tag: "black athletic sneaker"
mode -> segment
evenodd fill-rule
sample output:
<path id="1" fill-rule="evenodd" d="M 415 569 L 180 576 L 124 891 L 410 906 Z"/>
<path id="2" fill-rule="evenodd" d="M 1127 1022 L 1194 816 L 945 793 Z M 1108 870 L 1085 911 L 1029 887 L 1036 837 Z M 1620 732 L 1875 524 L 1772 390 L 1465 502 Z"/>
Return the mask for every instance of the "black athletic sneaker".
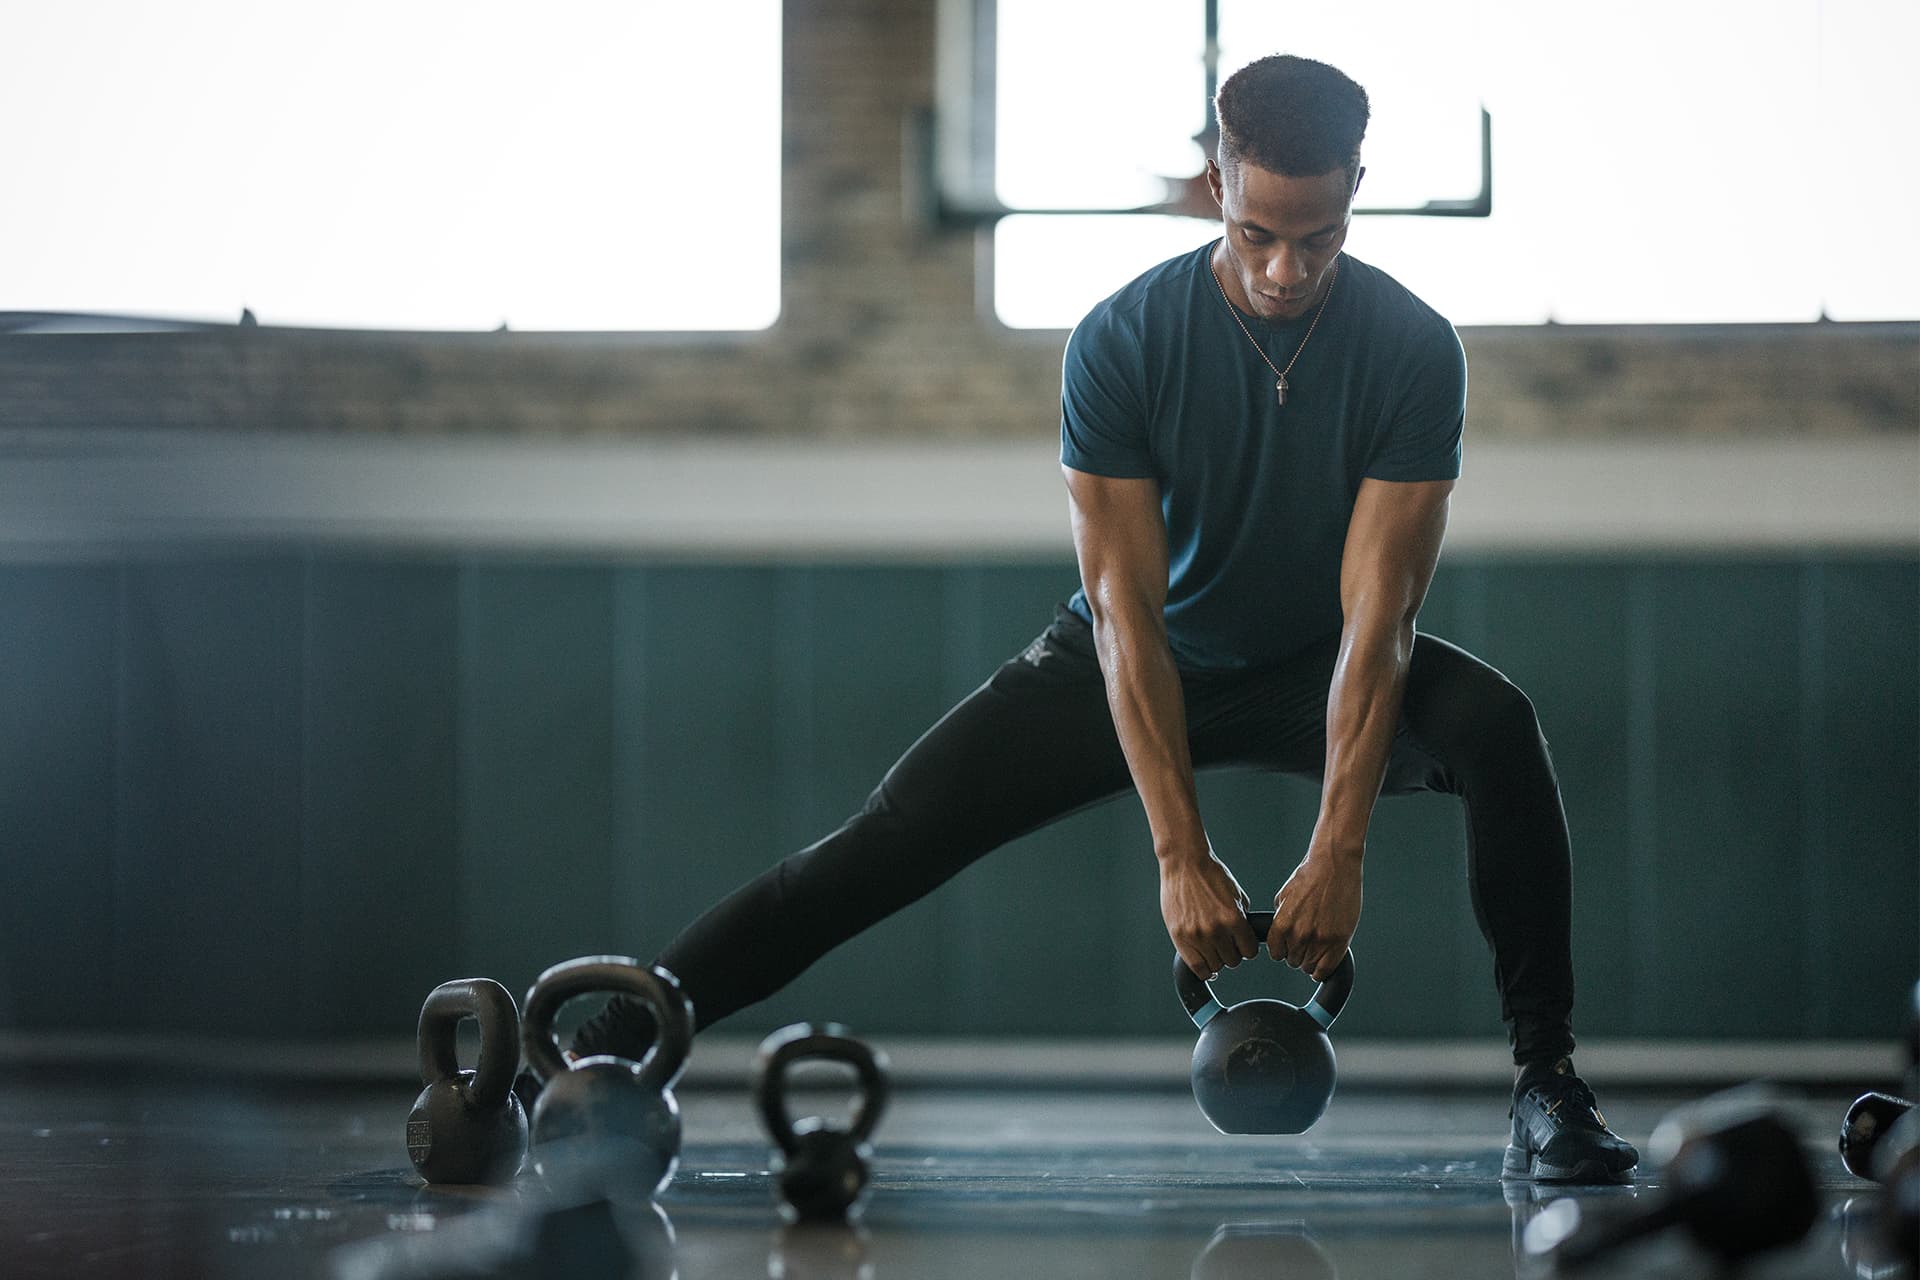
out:
<path id="1" fill-rule="evenodd" d="M 636 1062 L 641 1060 L 653 1043 L 657 1024 L 651 1009 L 640 1001 L 629 996 L 615 994 L 609 997 L 600 1011 L 577 1029 L 570 1043 L 569 1052 L 574 1059 L 598 1055 L 610 1055 Z"/>
<path id="2" fill-rule="evenodd" d="M 1639 1152 L 1608 1128 L 1589 1087 L 1574 1072 L 1570 1059 L 1562 1058 L 1546 1069 L 1526 1072 L 1517 1084 L 1512 1109 L 1512 1132 L 1503 1167 L 1503 1177 L 1557 1183 L 1622 1183 L 1631 1181 Z"/>

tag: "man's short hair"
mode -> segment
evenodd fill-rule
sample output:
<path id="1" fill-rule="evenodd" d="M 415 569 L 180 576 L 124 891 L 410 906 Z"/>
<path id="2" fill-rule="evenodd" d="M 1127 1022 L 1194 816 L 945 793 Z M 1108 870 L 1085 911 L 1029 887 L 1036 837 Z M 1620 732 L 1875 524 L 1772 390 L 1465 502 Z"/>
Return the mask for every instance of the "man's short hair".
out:
<path id="1" fill-rule="evenodd" d="M 1224 171 L 1241 160 L 1289 177 L 1313 177 L 1344 167 L 1357 181 L 1361 145 L 1371 112 L 1366 91 L 1342 72 L 1326 63 L 1291 55 L 1269 55 L 1238 69 L 1219 88 L 1215 102 L 1219 131 L 1219 164 Z"/>

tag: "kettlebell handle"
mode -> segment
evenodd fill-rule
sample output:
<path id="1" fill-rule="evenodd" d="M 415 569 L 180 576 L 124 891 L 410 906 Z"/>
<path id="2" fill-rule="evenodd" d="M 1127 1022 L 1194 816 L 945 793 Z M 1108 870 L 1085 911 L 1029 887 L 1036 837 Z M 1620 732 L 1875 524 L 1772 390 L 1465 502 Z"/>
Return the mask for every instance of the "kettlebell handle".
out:
<path id="1" fill-rule="evenodd" d="M 768 1131 L 790 1156 L 795 1150 L 794 1122 L 787 1106 L 784 1075 L 792 1065 L 801 1061 L 830 1061 L 851 1065 L 859 1080 L 860 1098 L 849 1124 L 849 1139 L 855 1143 L 865 1142 L 874 1131 L 888 1100 L 884 1055 L 851 1035 L 846 1027 L 837 1023 L 818 1024 L 798 1023 L 775 1032 L 762 1043 L 753 1063 L 756 1101 Z"/>
<path id="2" fill-rule="evenodd" d="M 418 1022 L 419 1063 L 423 1084 L 430 1085 L 457 1078 L 460 1070 L 457 1058 L 457 1027 L 462 1020 L 472 1016 L 479 1025 L 481 1043 L 469 1097 L 475 1107 L 490 1110 L 503 1106 L 518 1064 L 518 1013 L 510 993 L 500 983 L 483 977 L 445 982 L 434 988 L 423 1005 Z"/>
<path id="3" fill-rule="evenodd" d="M 648 966 L 633 957 L 598 954 L 557 963 L 541 974 L 527 994 L 522 1030 L 522 1047 L 530 1066 L 543 1081 L 550 1081 L 570 1069 L 556 1042 L 552 1026 L 561 1007 L 575 996 L 604 992 L 627 994 L 647 1004 L 655 1017 L 657 1028 L 653 1044 L 633 1069 L 640 1086 L 652 1091 L 665 1090 L 678 1078 L 690 1053 L 694 1018 L 691 1000 L 682 991 L 677 978 L 661 966 Z"/>
<path id="4" fill-rule="evenodd" d="M 1354 979 L 1354 962 L 1350 948 L 1332 975 L 1318 986 L 1313 996 L 1302 1009 L 1324 1029 L 1329 1029 L 1350 996 Z M 1174 963 L 1174 981 L 1182 1003 L 1197 1027 L 1204 1028 L 1208 1021 L 1225 1009 L 1214 996 L 1209 981 L 1201 979 L 1176 952 Z M 1272 909 L 1247 912 L 1248 923 L 1262 943 L 1270 930 L 1276 913 Z"/>

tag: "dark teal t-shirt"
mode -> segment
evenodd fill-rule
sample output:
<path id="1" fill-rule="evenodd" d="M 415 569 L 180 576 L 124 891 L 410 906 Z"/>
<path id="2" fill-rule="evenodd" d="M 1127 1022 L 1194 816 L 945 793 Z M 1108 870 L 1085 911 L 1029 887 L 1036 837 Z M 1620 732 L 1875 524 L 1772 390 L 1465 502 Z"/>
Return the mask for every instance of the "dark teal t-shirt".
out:
<path id="1" fill-rule="evenodd" d="M 1385 273 L 1345 254 L 1317 327 L 1291 370 L 1285 406 L 1276 402 L 1275 377 L 1236 322 L 1209 269 L 1212 243 L 1152 268 L 1093 309 L 1070 336 L 1063 369 L 1062 461 L 1068 468 L 1104 476 L 1158 480 L 1171 562 L 1165 618 L 1174 659 L 1189 669 L 1238 669 L 1278 662 L 1341 630 L 1340 571 L 1345 534 L 1362 478 L 1422 482 L 1459 476 L 1466 382 L 1465 356 L 1451 324 Z M 1240 318 L 1277 367 L 1286 368 L 1313 320 L 1270 323 L 1243 313 Z M 1069 606 L 1091 618 L 1083 590 Z"/>

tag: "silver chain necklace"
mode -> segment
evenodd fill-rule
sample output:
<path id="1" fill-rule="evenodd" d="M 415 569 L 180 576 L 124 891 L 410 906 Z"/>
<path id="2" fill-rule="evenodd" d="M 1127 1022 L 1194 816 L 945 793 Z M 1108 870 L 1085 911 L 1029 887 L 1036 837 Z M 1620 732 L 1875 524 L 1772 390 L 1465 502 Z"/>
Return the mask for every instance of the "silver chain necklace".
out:
<path id="1" fill-rule="evenodd" d="M 1330 298 L 1338 273 L 1338 261 L 1336 257 L 1325 295 L 1315 312 L 1308 330 L 1285 369 L 1277 367 L 1268 356 L 1260 342 L 1249 331 L 1227 295 L 1222 282 L 1210 263 L 1210 269 L 1223 302 L 1235 322 L 1263 360 L 1276 375 L 1275 389 L 1278 404 L 1284 407 L 1288 385 L 1287 376 L 1307 345 Z"/>

